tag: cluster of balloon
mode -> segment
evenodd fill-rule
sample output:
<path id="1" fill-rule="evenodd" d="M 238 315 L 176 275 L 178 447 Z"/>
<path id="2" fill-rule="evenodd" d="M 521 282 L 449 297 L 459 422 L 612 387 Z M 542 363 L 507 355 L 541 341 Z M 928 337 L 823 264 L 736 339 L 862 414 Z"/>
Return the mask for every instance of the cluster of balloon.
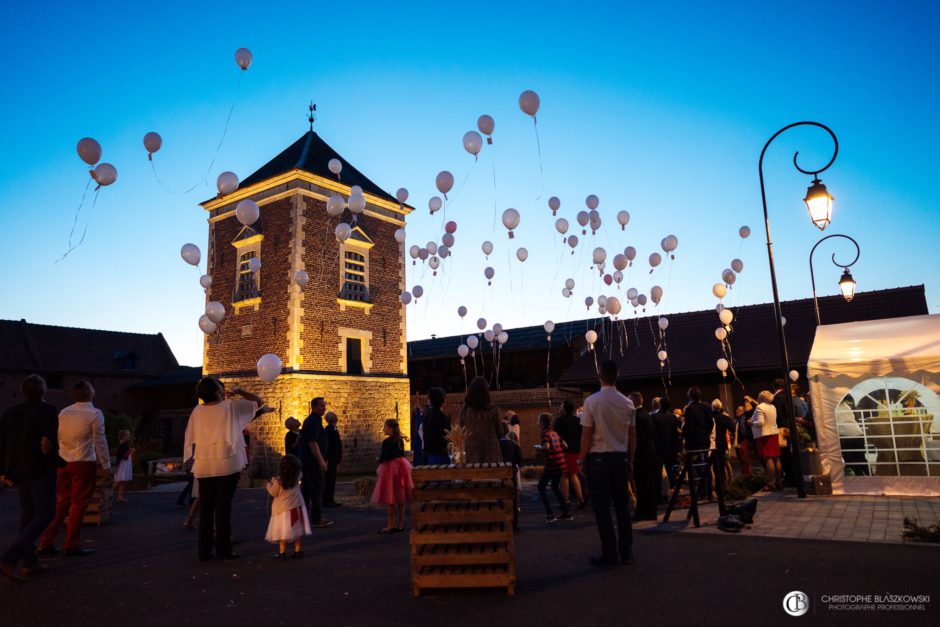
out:
<path id="1" fill-rule="evenodd" d="M 454 182 L 454 178 L 453 174 L 445 170 L 438 173 L 435 180 L 436 187 L 443 195 L 446 200 L 447 198 L 447 193 L 453 188 Z M 433 213 L 436 210 L 432 210 Z"/>
<path id="2" fill-rule="evenodd" d="M 193 266 L 198 266 L 201 259 L 201 253 L 199 247 L 191 243 L 186 243 L 181 247 L 180 254 L 183 260 L 187 263 Z"/>
<path id="3" fill-rule="evenodd" d="M 78 141 L 77 150 L 79 156 L 86 164 L 90 166 L 90 176 L 97 184 L 97 188 L 109 186 L 115 182 L 117 178 L 117 171 L 115 167 L 108 163 L 99 163 L 102 151 L 100 144 L 93 138 L 86 137 Z"/>
<path id="4" fill-rule="evenodd" d="M 143 139 L 143 143 L 148 153 L 148 160 L 153 161 L 153 154 L 161 149 L 162 143 L 162 138 L 157 132 L 147 132 Z"/>
<path id="5" fill-rule="evenodd" d="M 661 242 L 661 247 L 664 252 L 670 256 L 670 259 L 675 260 L 674 252 L 678 245 L 678 238 L 674 235 L 670 234 L 664 238 Z"/>
<path id="6" fill-rule="evenodd" d="M 257 222 L 260 216 L 260 208 L 254 200 L 246 198 L 240 201 L 236 206 L 235 215 L 238 222 L 244 226 L 249 227 Z"/>
<path id="7" fill-rule="evenodd" d="M 504 211 L 502 217 L 502 222 L 508 231 L 508 236 L 510 239 L 515 238 L 514 231 L 518 226 L 520 222 L 520 214 L 515 208 L 509 208 Z"/>
<path id="8" fill-rule="evenodd" d="M 353 185 L 350 189 L 350 195 L 346 203 L 349 210 L 353 216 L 352 222 L 355 223 L 357 220 L 359 215 L 365 210 L 367 202 L 365 198 L 364 193 L 361 187 L 357 185 Z"/>
<path id="9" fill-rule="evenodd" d="M 199 328 L 207 335 L 216 332 L 218 328 L 218 324 L 223 320 L 226 314 L 224 306 L 219 301 L 210 301 L 206 305 L 204 314 L 199 319 Z"/>
<path id="10" fill-rule="evenodd" d="M 328 162 L 328 168 L 330 172 L 336 176 L 338 181 L 341 181 L 342 162 L 336 158 L 331 158 Z"/>
<path id="11" fill-rule="evenodd" d="M 260 379 L 264 382 L 273 382 L 281 373 L 283 366 L 281 359 L 276 355 L 268 353 L 260 357 L 257 363 L 257 372 Z"/>
<path id="12" fill-rule="evenodd" d="M 239 180 L 237 175 L 229 171 L 224 171 L 217 178 L 217 186 L 219 197 L 232 193 L 239 187 Z"/>

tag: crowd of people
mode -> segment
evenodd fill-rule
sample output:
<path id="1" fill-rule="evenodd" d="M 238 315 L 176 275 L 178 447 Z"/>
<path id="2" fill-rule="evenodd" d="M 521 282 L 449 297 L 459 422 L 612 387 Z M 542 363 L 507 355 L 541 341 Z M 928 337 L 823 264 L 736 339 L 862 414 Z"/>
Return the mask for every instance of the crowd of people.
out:
<path id="1" fill-rule="evenodd" d="M 747 395 L 732 417 L 718 398 L 706 404 L 698 387 L 689 388 L 684 406 L 676 407 L 668 396 L 652 398 L 648 410 L 641 392 L 624 395 L 617 388 L 617 363 L 605 360 L 599 367 L 600 390 L 585 399 L 581 408 L 565 399 L 558 416 L 546 413 L 538 415 L 538 445 L 543 467 L 537 487 L 547 523 L 573 519 L 572 510 L 592 506 L 602 552 L 590 562 L 602 568 L 632 562 L 632 521 L 655 520 L 669 487 L 675 487 L 683 462 L 708 467 L 701 483 L 706 498 L 732 476 L 730 456 L 736 457 L 742 474 L 750 475 L 758 459 L 767 475 L 764 489 L 773 492 L 791 480 L 786 440 L 790 435 L 782 422 L 790 392 L 798 427 L 813 436 L 813 419 L 807 402 L 781 379 L 755 399 Z M 24 402 L 7 410 L 0 419 L 0 475 L 19 491 L 21 510 L 20 532 L 0 560 L 0 573 L 21 582 L 46 568 L 37 558 L 61 554 L 67 557 L 90 555 L 94 550 L 78 543 L 82 517 L 94 490 L 97 470 L 112 473 L 102 411 L 93 405 L 94 387 L 82 380 L 72 390 L 76 402 L 60 412 L 43 400 L 47 385 L 35 374 L 23 381 Z M 454 419 L 443 411 L 447 394 L 440 388 L 429 389 L 427 410 L 417 412 L 408 437 L 395 419 L 386 420 L 371 503 L 386 507 L 387 519 L 379 534 L 402 533 L 413 486 L 405 441 L 412 439 L 415 464 L 450 464 L 454 451 L 447 435 L 455 424 L 463 428 L 466 463 L 509 462 L 517 491 L 514 526 L 519 531 L 522 456 L 520 418 L 512 411 L 503 414 L 493 403 L 486 380 L 478 376 L 471 381 Z M 232 547 L 231 524 L 232 503 L 240 477 L 248 464 L 248 425 L 269 410 L 261 397 L 237 387 L 228 392 L 221 381 L 207 376 L 196 385 L 200 403 L 193 409 L 185 432 L 184 459 L 192 477 L 179 501 L 193 500 L 185 526 L 198 529 L 197 555 L 200 560 L 238 558 Z M 334 523 L 323 516 L 324 508 L 336 507 L 336 478 L 343 447 L 336 414 L 328 411 L 325 397 L 311 399 L 309 415 L 302 422 L 290 416 L 285 423 L 284 453 L 277 475 L 265 485 L 271 500 L 271 518 L 264 538 L 277 547 L 276 559 L 303 557 L 302 537 Z M 114 476 L 120 502 L 124 500 L 124 485 L 132 478 L 130 433 L 120 431 Z M 53 543 L 64 523 L 66 533 L 61 550 Z M 557 504 L 558 516 L 548 493 L 550 489 Z M 636 512 L 630 512 L 631 492 Z"/>

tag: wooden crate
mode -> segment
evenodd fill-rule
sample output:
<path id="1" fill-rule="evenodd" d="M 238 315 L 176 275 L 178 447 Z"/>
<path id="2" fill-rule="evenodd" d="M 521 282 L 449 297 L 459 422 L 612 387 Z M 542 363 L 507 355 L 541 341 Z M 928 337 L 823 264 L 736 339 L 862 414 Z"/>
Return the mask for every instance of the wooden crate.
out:
<path id="1" fill-rule="evenodd" d="M 513 539 L 513 511 L 515 499 L 511 464 L 494 464 L 458 466 L 418 466 L 413 469 L 414 488 L 412 512 L 411 553 L 412 574 L 411 583 L 412 596 L 420 596 L 423 589 L 494 587 L 505 587 L 508 594 L 513 595 L 515 584 L 515 555 Z"/>

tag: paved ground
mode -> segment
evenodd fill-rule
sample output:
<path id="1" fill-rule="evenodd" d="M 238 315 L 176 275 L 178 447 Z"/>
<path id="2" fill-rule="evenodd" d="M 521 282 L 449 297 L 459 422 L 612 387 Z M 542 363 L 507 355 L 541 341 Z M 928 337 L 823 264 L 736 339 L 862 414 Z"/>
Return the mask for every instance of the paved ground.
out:
<path id="1" fill-rule="evenodd" d="M 581 511 L 573 523 L 545 525 L 532 494 L 527 495 L 523 519 L 524 532 L 517 537 L 517 592 L 513 598 L 498 590 L 434 592 L 415 600 L 409 596 L 408 535 L 379 536 L 374 532 L 384 524 L 384 511 L 349 507 L 335 511 L 336 526 L 319 532 L 307 545 L 308 559 L 282 563 L 271 560 L 272 548 L 261 540 L 267 521 L 267 496 L 262 490 L 244 490 L 237 494 L 234 530 L 243 559 L 227 563 L 198 563 L 194 535 L 181 527 L 183 515 L 171 493 L 133 494 L 129 503 L 119 506 L 111 525 L 83 530 L 83 540 L 99 550 L 93 557 L 49 560 L 52 571 L 22 586 L 0 579 L 0 622 L 3 626 L 68 624 L 211 625 L 321 624 L 326 625 L 610 625 L 733 624 L 741 620 L 762 625 L 793 623 L 782 611 L 782 597 L 793 589 L 806 592 L 814 601 L 809 615 L 799 620 L 807 624 L 936 624 L 940 613 L 940 585 L 936 574 L 940 553 L 934 546 L 785 540 L 756 536 L 759 529 L 775 527 L 786 514 L 785 503 L 760 508 L 756 525 L 744 534 L 675 533 L 659 528 L 636 533 L 634 565 L 600 573 L 587 565 L 587 557 L 597 551 L 596 533 L 590 516 Z M 823 601 L 823 594 L 933 594 L 924 611 L 831 611 Z M 14 493 L 0 494 L 0 538 L 8 539 L 16 525 L 17 506 Z"/>

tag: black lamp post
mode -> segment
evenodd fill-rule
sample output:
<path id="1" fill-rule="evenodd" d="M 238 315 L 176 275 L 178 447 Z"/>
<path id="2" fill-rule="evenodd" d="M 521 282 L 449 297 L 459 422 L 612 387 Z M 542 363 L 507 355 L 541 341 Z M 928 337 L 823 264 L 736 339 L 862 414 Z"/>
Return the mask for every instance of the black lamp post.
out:
<path id="1" fill-rule="evenodd" d="M 843 273 L 839 282 L 840 290 L 846 302 L 851 302 L 855 294 L 856 283 L 848 269 L 856 263 L 860 255 L 860 248 L 856 240 L 849 236 L 842 234 L 833 234 L 822 238 L 815 244 L 810 253 L 809 260 L 814 303 L 817 325 L 821 325 L 820 313 L 819 309 L 815 283 L 813 261 L 813 255 L 817 247 L 824 241 L 833 238 L 843 238 L 852 242 L 856 249 L 856 256 L 849 264 L 841 264 L 837 262 L 833 252 L 832 259 L 833 264 L 843 269 Z"/>
<path id="2" fill-rule="evenodd" d="M 788 441 L 792 462 L 792 471 L 796 479 L 799 499 L 806 497 L 799 454 L 799 440 L 795 422 L 792 397 L 787 386 L 790 370 L 774 263 L 763 171 L 763 160 L 768 147 L 779 135 L 792 128 L 800 126 L 813 126 L 823 129 L 831 136 L 834 143 L 834 152 L 828 163 L 817 170 L 805 170 L 799 166 L 797 160 L 798 152 L 794 154 L 793 162 L 796 170 L 814 177 L 804 200 L 814 225 L 822 230 L 830 223 L 833 198 L 817 176 L 829 168 L 836 159 L 838 152 L 838 141 L 833 131 L 823 124 L 812 121 L 802 121 L 785 126 L 771 136 L 765 145 L 760 155 L 759 164 L 759 174 L 767 244 L 768 255 L 781 360 L 781 377 L 784 382 L 784 393 L 786 411 L 785 422 L 791 433 Z"/>

